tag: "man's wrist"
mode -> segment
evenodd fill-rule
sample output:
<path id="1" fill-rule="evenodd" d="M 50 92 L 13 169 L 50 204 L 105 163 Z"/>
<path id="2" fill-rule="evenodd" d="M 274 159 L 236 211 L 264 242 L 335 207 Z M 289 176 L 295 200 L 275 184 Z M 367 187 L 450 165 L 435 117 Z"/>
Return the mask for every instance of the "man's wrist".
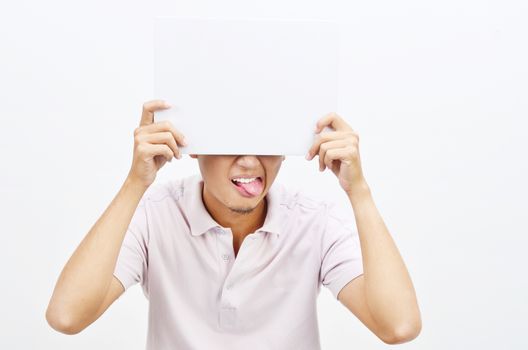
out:
<path id="1" fill-rule="evenodd" d="M 145 193 L 149 186 L 145 185 L 145 184 L 129 175 L 125 180 L 122 187 L 124 191 L 130 191 L 140 195 L 140 197 Z"/>
<path id="2" fill-rule="evenodd" d="M 362 199 L 367 198 L 371 196 L 371 192 L 370 188 L 365 180 L 360 180 L 352 186 L 351 187 L 346 193 L 348 197 L 352 203 Z"/>

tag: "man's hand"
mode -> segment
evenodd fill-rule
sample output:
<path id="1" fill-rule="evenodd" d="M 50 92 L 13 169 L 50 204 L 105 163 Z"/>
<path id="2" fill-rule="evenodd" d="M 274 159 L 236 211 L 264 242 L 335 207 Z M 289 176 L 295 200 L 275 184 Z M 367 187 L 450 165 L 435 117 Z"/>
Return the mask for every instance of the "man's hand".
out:
<path id="1" fill-rule="evenodd" d="M 316 125 L 315 133 L 320 135 L 315 137 L 314 143 L 306 156 L 306 160 L 311 160 L 315 155 L 319 154 L 319 170 L 323 172 L 327 166 L 338 177 L 340 185 L 348 195 L 365 186 L 366 182 L 363 176 L 360 159 L 359 148 L 359 136 L 340 116 L 335 113 L 329 113 L 319 120 Z M 319 133 L 327 126 L 335 130 L 330 132 Z"/>
<path id="2" fill-rule="evenodd" d="M 158 170 L 168 161 L 172 161 L 173 156 L 181 160 L 181 156 L 178 145 L 186 146 L 184 135 L 180 132 L 168 121 L 154 122 L 154 111 L 166 109 L 170 107 L 166 102 L 159 100 L 155 100 L 144 103 L 140 126 L 134 130 L 134 152 L 132 165 L 129 173 L 128 178 L 145 187 L 149 187 L 154 181 Z"/>

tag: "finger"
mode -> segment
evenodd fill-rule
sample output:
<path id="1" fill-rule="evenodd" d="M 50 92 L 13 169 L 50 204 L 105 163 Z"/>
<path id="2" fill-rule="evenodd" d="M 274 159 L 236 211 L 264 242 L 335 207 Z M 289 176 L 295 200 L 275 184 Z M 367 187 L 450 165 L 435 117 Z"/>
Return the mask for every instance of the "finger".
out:
<path id="1" fill-rule="evenodd" d="M 166 156 L 156 156 L 155 155 L 154 160 L 156 164 L 158 169 L 159 169 L 165 165 L 167 161 L 168 160 L 164 157 Z"/>
<path id="2" fill-rule="evenodd" d="M 167 131 L 164 132 L 154 133 L 143 135 L 138 135 L 138 142 L 145 142 L 153 144 L 166 144 L 170 147 L 172 151 L 176 156 L 176 158 L 181 159 L 181 153 L 179 149 L 172 133 Z"/>
<path id="3" fill-rule="evenodd" d="M 317 121 L 315 132 L 318 133 L 326 126 L 330 126 L 332 128 L 337 131 L 352 131 L 353 129 L 348 125 L 344 119 L 340 117 L 337 113 L 331 112 L 326 115 Z"/>
<path id="4" fill-rule="evenodd" d="M 333 162 L 336 161 L 336 160 L 348 165 L 350 164 L 350 160 L 347 158 L 353 150 L 353 146 L 345 146 L 347 147 L 337 148 L 331 149 L 326 152 L 324 160 L 324 164 L 331 170 L 333 166 Z"/>
<path id="5" fill-rule="evenodd" d="M 170 147 L 165 144 L 144 144 L 143 146 L 144 152 L 147 157 L 147 159 L 153 158 L 156 156 L 160 155 L 166 158 L 168 160 L 166 161 L 171 161 L 174 156 L 174 154 L 170 148 Z"/>
<path id="6" fill-rule="evenodd" d="M 142 113 L 140 124 L 140 126 L 148 125 L 153 123 L 154 115 L 154 111 L 171 108 L 170 107 L 170 105 L 166 102 L 162 100 L 154 100 L 144 103 Z"/>
<path id="7" fill-rule="evenodd" d="M 347 152 L 347 148 L 349 147 L 345 147 L 343 148 L 338 148 L 329 150 L 325 155 L 325 159 L 324 160 L 325 166 L 329 168 L 336 176 L 340 175 L 338 173 L 340 168 L 341 162 L 349 164 L 349 162 L 345 159 Z"/>
<path id="8" fill-rule="evenodd" d="M 314 143 L 308 152 L 306 159 L 311 160 L 315 155 L 319 153 L 319 148 L 322 143 L 333 140 L 339 139 L 343 139 L 348 134 L 347 132 L 333 131 L 332 132 L 328 132 L 322 133 L 319 135 L 315 137 L 315 139 Z"/>
<path id="9" fill-rule="evenodd" d="M 345 147 L 350 144 L 349 140 L 342 139 L 331 141 L 329 141 L 322 144 L 321 144 L 319 152 L 319 170 L 322 171 L 325 169 L 325 162 L 324 162 L 326 154 L 329 151 L 336 148 L 340 148 Z"/>
<path id="10" fill-rule="evenodd" d="M 149 125 L 143 126 L 137 129 L 137 133 L 135 134 L 155 133 L 159 132 L 168 131 L 172 133 L 177 143 L 183 146 L 187 146 L 187 143 L 183 134 L 178 130 L 174 127 L 170 121 L 166 120 L 167 121 L 162 121 L 153 123 Z"/>

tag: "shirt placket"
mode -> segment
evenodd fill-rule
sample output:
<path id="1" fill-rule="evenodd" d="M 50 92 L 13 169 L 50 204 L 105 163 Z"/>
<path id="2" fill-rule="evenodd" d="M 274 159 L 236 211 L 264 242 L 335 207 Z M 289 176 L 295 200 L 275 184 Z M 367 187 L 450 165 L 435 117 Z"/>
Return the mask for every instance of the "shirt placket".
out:
<path id="1" fill-rule="evenodd" d="M 248 235 L 243 241 L 239 249 L 238 255 L 235 260 L 233 245 L 233 238 L 232 231 L 228 228 L 224 230 L 218 226 L 215 230 L 217 234 L 217 248 L 218 260 L 221 267 L 223 284 L 222 283 L 218 311 L 218 319 L 220 328 L 228 330 L 237 328 L 237 315 L 238 309 L 236 296 L 236 282 L 240 268 L 236 268 L 243 264 L 244 257 L 248 252 L 257 237 L 255 234 Z"/>

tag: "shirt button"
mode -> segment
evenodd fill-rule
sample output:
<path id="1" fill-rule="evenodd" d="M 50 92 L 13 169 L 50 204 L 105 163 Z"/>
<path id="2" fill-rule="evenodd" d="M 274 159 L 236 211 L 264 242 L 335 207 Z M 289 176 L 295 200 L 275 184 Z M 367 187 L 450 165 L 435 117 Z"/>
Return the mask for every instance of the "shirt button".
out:
<path id="1" fill-rule="evenodd" d="M 227 254 L 223 254 L 222 256 L 223 260 L 228 261 L 229 259 L 229 255 Z"/>

